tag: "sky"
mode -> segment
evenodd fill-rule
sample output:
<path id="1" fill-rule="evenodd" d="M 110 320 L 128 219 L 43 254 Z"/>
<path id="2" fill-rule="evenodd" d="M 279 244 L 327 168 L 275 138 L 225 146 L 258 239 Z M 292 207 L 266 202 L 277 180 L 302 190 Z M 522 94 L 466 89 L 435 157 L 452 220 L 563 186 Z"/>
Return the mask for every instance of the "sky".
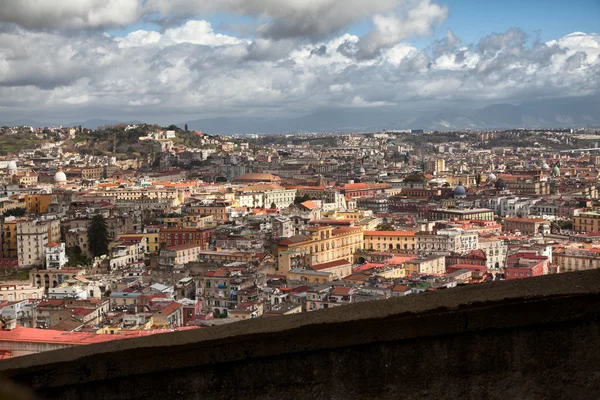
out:
<path id="1" fill-rule="evenodd" d="M 254 116 L 269 117 L 298 116 L 324 108 L 410 107 L 415 108 L 475 108 L 494 103 L 517 103 L 539 99 L 594 95 L 600 94 L 600 0 L 488 0 L 162 0 L 4 0 L 0 13 L 0 122 L 24 118 L 63 123 L 102 118 L 166 123 L 218 116 Z"/>

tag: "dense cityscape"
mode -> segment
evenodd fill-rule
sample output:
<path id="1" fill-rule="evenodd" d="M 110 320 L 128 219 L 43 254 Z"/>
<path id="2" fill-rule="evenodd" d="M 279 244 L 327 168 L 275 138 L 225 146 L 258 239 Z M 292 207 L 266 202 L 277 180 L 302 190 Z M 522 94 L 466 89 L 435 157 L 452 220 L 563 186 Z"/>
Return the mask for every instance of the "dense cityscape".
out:
<path id="1" fill-rule="evenodd" d="M 0 400 L 92 400 L 239 399 L 249 400 L 594 399 L 600 395 L 600 298 L 600 1 L 315 0 L 0 0 Z"/>
<path id="2" fill-rule="evenodd" d="M 219 135 L 172 126 L 118 124 L 89 129 L 80 127 L 2 127 L 0 133 L 0 213 L 2 217 L 0 248 L 0 316 L 0 357 L 9 358 L 59 348 L 160 333 L 201 328 L 331 308 L 470 285 L 600 268 L 599 131 L 593 128 L 536 130 L 444 131 L 411 130 L 350 133 Z"/>

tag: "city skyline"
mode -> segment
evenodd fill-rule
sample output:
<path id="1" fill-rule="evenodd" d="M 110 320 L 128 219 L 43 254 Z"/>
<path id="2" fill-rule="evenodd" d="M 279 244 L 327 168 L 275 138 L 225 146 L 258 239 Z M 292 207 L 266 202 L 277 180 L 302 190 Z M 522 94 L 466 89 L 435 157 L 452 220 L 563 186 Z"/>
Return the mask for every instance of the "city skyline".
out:
<path id="1" fill-rule="evenodd" d="M 318 110 L 334 108 L 369 110 L 435 110 L 454 109 L 470 111 L 492 104 L 510 104 L 586 96 L 596 99 L 600 91 L 600 35 L 593 32 L 600 5 L 592 0 L 566 5 L 562 2 L 492 3 L 417 0 L 403 2 L 391 0 L 341 2 L 337 0 L 291 1 L 285 2 L 236 0 L 211 2 L 209 6 L 189 1 L 168 2 L 159 0 L 101 2 L 90 0 L 76 6 L 67 1 L 41 5 L 25 1 L 11 3 L 0 15 L 0 122 L 26 118 L 63 123 L 101 118 L 167 123 L 217 117 L 297 118 Z"/>

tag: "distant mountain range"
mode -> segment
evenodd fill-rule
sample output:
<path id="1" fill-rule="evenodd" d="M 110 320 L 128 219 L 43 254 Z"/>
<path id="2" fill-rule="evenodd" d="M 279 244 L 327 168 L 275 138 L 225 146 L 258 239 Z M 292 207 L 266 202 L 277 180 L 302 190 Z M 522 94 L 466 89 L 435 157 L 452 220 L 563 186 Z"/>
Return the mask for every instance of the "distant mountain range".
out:
<path id="1" fill-rule="evenodd" d="M 71 127 L 80 125 L 85 128 L 92 129 L 97 129 L 98 126 L 103 125 L 113 125 L 121 123 L 132 124 L 142 124 L 142 121 L 125 121 L 102 119 L 91 119 L 84 122 L 58 123 L 52 123 L 23 118 L 7 121 L 0 121 L 0 126 L 24 126 L 41 127 L 62 126 L 66 126 Z"/>
<path id="2" fill-rule="evenodd" d="M 211 133 L 274 133 L 369 131 L 403 129 L 447 130 L 456 129 L 482 129 L 536 127 L 544 128 L 576 126 L 600 126 L 600 95 L 582 97 L 541 100 L 523 103 L 519 105 L 503 104 L 494 104 L 470 111 L 447 109 L 436 111 L 417 111 L 394 108 L 372 108 L 320 110 L 299 118 L 278 119 L 258 118 L 222 118 L 200 119 L 176 124 L 181 127 L 187 124 L 190 129 L 196 129 Z"/>
<path id="3" fill-rule="evenodd" d="M 189 128 L 209 133 L 290 133 L 313 132 L 352 132 L 403 129 L 449 130 L 454 129 L 492 129 L 534 127 L 546 128 L 576 126 L 600 126 L 600 94 L 591 96 L 540 100 L 525 102 L 518 105 L 506 104 L 494 104 L 469 111 L 448 108 L 440 110 L 420 111 L 410 110 L 394 107 L 378 108 L 322 109 L 298 118 L 234 117 L 223 117 L 191 120 L 175 124 L 182 128 L 187 124 Z M 95 130 L 99 125 L 116 124 L 118 120 L 92 119 L 83 122 L 63 124 L 65 126 L 81 126 Z M 25 125 L 39 127 L 57 125 L 26 119 L 19 119 L 12 121 L 0 122 L 0 124 L 10 126 Z M 138 124 L 141 121 L 129 121 L 125 123 Z"/>

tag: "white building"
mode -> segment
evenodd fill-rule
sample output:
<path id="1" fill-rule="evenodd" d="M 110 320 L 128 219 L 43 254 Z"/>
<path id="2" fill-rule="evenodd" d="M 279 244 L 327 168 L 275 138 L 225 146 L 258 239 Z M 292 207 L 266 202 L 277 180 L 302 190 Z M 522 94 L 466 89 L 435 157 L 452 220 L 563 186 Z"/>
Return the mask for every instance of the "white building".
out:
<path id="1" fill-rule="evenodd" d="M 78 286 L 65 286 L 67 285 L 54 288 L 50 288 L 48 292 L 48 298 L 53 299 L 75 299 L 86 300 L 88 297 L 88 293 L 85 288 Z"/>
<path id="2" fill-rule="evenodd" d="M 441 230 L 436 233 L 430 232 L 418 232 L 416 236 L 417 244 L 417 252 L 425 254 L 436 254 L 463 253 L 478 249 L 479 248 L 478 237 L 478 233 L 465 231 L 456 229 L 458 230 Z"/>
<path id="3" fill-rule="evenodd" d="M 507 253 L 508 246 L 504 242 L 503 240 L 495 237 L 479 237 L 479 248 L 485 253 L 487 260 L 487 268 L 492 271 L 499 272 L 506 267 Z"/>
<path id="4" fill-rule="evenodd" d="M 278 209 L 284 209 L 288 207 L 293 204 L 296 196 L 296 189 L 285 189 L 281 189 L 269 190 L 264 192 L 263 203 L 264 207 L 270 207 L 274 202 Z"/>
<path id="5" fill-rule="evenodd" d="M 52 242 L 45 246 L 45 256 L 46 264 L 45 262 L 46 269 L 52 270 L 61 269 L 68 263 L 68 259 L 66 253 L 65 243 Z"/>

